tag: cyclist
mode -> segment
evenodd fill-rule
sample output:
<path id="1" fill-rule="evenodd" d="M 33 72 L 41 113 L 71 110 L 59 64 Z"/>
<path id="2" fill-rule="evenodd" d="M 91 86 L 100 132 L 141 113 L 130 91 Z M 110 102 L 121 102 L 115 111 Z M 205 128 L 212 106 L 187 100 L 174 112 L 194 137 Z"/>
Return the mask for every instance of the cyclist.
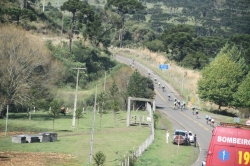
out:
<path id="1" fill-rule="evenodd" d="M 169 93 L 168 96 L 168 100 L 171 101 L 171 97 Z"/>
<path id="2" fill-rule="evenodd" d="M 175 97 L 174 101 L 176 102 L 177 100 Z"/>
<path id="3" fill-rule="evenodd" d="M 183 111 L 183 107 L 184 109 L 183 104 L 183 103 L 180 104 L 181 111 Z"/>
<path id="4" fill-rule="evenodd" d="M 215 119 L 211 118 L 211 127 L 214 127 L 214 120 Z"/>
<path id="5" fill-rule="evenodd" d="M 194 115 L 195 108 L 196 107 L 192 106 L 192 111 Z"/>
<path id="6" fill-rule="evenodd" d="M 209 115 L 208 120 L 208 124 L 211 125 L 211 119 L 212 119 Z"/>
<path id="7" fill-rule="evenodd" d="M 206 117 L 206 122 L 208 125 L 208 117 L 210 116 L 206 115 L 205 119 Z"/>
<path id="8" fill-rule="evenodd" d="M 175 100 L 174 105 L 174 109 L 175 109 L 177 104 Z"/>
<path id="9" fill-rule="evenodd" d="M 183 109 L 185 109 L 185 101 L 182 101 Z"/>
<path id="10" fill-rule="evenodd" d="M 160 88 L 161 83 L 159 81 L 158 84 L 158 88 Z"/>
<path id="11" fill-rule="evenodd" d="M 178 107 L 180 108 L 180 100 L 177 100 Z"/>
<path id="12" fill-rule="evenodd" d="M 165 87 L 165 86 L 166 85 L 162 84 L 162 89 L 164 93 Z"/>
<path id="13" fill-rule="evenodd" d="M 198 115 L 199 113 L 197 109 L 196 110 L 196 116 L 198 120 Z"/>
<path id="14" fill-rule="evenodd" d="M 148 70 L 148 77 L 150 77 L 150 72 Z"/>
<path id="15" fill-rule="evenodd" d="M 157 81 L 156 77 L 155 76 L 154 81 L 156 85 Z"/>

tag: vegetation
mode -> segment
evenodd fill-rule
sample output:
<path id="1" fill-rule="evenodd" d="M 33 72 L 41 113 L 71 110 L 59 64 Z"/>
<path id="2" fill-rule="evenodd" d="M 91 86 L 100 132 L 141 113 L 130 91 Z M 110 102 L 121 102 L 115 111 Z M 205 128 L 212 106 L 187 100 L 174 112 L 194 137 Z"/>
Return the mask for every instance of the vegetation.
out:
<path id="1" fill-rule="evenodd" d="M 106 160 L 106 156 L 100 151 L 96 153 L 94 157 L 93 157 L 95 161 L 95 165 L 99 166 L 103 166 Z"/>
<path id="2" fill-rule="evenodd" d="M 198 85 L 198 93 L 201 98 L 215 103 L 219 105 L 219 110 L 221 106 L 233 106 L 233 94 L 236 93 L 238 86 L 239 86 L 242 79 L 242 72 L 240 68 L 237 64 L 230 60 L 230 58 L 225 55 L 220 55 L 207 67 L 202 71 L 202 78 L 199 80 Z"/>

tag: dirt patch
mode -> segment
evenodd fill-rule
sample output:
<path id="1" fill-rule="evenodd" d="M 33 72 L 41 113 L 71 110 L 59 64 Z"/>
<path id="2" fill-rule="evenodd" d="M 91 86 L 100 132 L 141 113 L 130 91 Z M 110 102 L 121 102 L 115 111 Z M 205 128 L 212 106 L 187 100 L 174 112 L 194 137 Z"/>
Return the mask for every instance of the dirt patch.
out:
<path id="1" fill-rule="evenodd" d="M 27 152 L 0 152 L 0 165 L 3 166 L 11 166 L 9 165 L 16 166 L 22 165 L 31 166 L 38 166 L 57 165 L 66 165 L 70 164 L 74 156 L 70 154 L 49 153 Z"/>

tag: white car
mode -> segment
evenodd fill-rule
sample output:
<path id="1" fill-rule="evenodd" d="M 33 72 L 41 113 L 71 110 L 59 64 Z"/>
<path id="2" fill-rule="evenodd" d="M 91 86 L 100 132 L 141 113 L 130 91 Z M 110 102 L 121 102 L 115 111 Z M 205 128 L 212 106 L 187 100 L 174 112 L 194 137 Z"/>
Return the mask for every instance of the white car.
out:
<path id="1" fill-rule="evenodd" d="M 194 141 L 194 136 L 192 132 L 190 130 L 189 133 L 189 139 L 192 144 Z"/>

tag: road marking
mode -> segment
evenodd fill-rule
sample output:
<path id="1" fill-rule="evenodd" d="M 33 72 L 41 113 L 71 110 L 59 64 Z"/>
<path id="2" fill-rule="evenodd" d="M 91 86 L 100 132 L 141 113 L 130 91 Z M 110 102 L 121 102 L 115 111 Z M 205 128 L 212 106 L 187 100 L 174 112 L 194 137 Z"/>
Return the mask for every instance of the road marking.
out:
<path id="1" fill-rule="evenodd" d="M 180 113 L 192 121 L 196 123 L 203 128 L 208 131 L 210 130 L 198 122 L 186 115 L 182 112 L 180 112 Z M 166 102 L 165 98 L 163 97 L 162 96 L 157 90 L 155 91 L 158 96 L 163 100 Z"/>

